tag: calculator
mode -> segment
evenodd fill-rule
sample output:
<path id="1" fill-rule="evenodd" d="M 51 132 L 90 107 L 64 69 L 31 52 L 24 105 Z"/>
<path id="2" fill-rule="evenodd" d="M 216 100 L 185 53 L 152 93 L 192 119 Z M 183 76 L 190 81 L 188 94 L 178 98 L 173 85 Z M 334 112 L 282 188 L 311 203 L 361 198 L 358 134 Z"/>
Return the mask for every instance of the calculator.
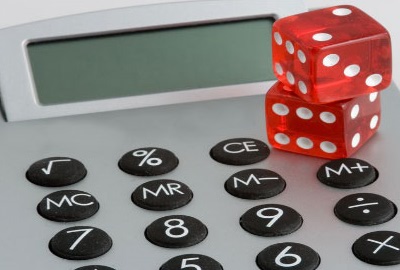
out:
<path id="1" fill-rule="evenodd" d="M 218 0 L 144 6 L 84 14 L 19 26 L 1 30 L 0 37 L 9 39 L 0 45 L 0 82 L 3 118 L 0 122 L 2 155 L 0 188 L 1 196 L 1 230 L 0 265 L 2 269 L 64 269 L 68 270 L 179 269 L 293 269 L 347 269 L 351 270 L 398 269 L 400 221 L 397 211 L 400 202 L 396 168 L 400 157 L 399 130 L 397 114 L 400 103 L 399 89 L 393 84 L 381 94 L 382 116 L 380 130 L 351 159 L 334 161 L 291 153 L 273 149 L 266 138 L 265 94 L 275 81 L 270 67 L 260 62 L 271 62 L 268 47 L 270 34 L 271 20 L 305 11 L 302 1 Z M 321 173 L 344 181 L 350 176 L 360 176 L 348 186 L 332 186 L 321 178 Z M 386 211 L 387 204 L 391 211 L 377 221 L 376 216 Z M 104 63 L 116 58 L 120 60 L 105 68 Z M 367 171 L 374 175 L 368 181 L 363 180 Z M 165 44 L 176 49 L 162 51 Z M 129 75 L 139 79 L 130 82 Z M 243 36 L 258 42 L 248 42 Z M 213 65 L 202 67 L 211 60 Z"/>

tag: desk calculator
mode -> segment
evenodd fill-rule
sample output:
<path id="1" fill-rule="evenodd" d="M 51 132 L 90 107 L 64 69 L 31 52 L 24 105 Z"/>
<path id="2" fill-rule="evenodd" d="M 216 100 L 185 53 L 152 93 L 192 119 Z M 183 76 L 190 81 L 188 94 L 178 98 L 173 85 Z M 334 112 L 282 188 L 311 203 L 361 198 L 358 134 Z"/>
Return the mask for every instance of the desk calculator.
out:
<path id="1" fill-rule="evenodd" d="M 185 102 L 192 95 L 203 101 L 148 107 L 152 96 L 136 100 L 139 104 L 130 104 L 134 100 L 123 95 L 88 100 L 82 95 L 70 105 L 69 96 L 56 100 L 45 91 L 38 94 L 34 88 L 41 84 L 31 78 L 37 76 L 30 66 L 21 76 L 23 82 L 12 83 L 17 77 L 9 72 L 0 72 L 5 120 L 0 121 L 2 155 L 0 188 L 1 196 L 1 227 L 0 268 L 5 269 L 66 269 L 70 270 L 139 269 L 327 269 L 371 270 L 376 269 L 398 269 L 398 252 L 400 248 L 398 207 L 400 202 L 396 168 L 400 153 L 397 113 L 400 103 L 399 89 L 393 84 L 382 93 L 382 122 L 378 133 L 352 157 L 353 165 L 341 161 L 335 168 L 328 160 L 285 152 L 271 148 L 266 138 L 264 99 L 272 81 L 244 82 L 211 88 L 206 95 L 196 90 L 187 95 L 182 91 L 162 94 L 166 104 L 175 103 L 180 95 Z M 361 184 L 343 188 L 328 186 L 318 175 L 322 171 L 335 176 L 373 174 L 372 178 Z M 27 58 L 37 52 L 24 50 L 10 66 L 20 71 Z M 279 1 L 293 7 L 291 13 L 303 9 L 292 1 Z M 86 17 L 91 23 L 110 12 Z M 386 211 L 388 205 L 390 212 L 376 222 L 376 214 Z M 248 2 L 259 4 L 265 1 L 236 1 L 244 8 Z M 70 33 L 75 41 L 85 39 L 81 34 Z M 15 29 L 20 34 L 36 27 L 24 27 Z M 12 105 L 7 103 L 25 94 L 29 95 Z M 34 39 L 43 50 L 42 39 L 47 40 L 43 37 Z M 340 207 L 354 212 L 341 215 Z M 54 21 L 55 30 L 64 21 Z M 229 3 L 225 1 L 197 1 L 197 3 L 212 2 Z M 78 16 L 75 20 L 82 22 L 86 16 Z M 114 110 L 119 101 L 123 110 Z M 206 97 L 214 88 L 217 94 Z M 9 35 L 13 28 L 0 34 Z M 269 185 L 265 192 L 259 187 Z M 278 1 L 271 1 L 275 8 Z"/>

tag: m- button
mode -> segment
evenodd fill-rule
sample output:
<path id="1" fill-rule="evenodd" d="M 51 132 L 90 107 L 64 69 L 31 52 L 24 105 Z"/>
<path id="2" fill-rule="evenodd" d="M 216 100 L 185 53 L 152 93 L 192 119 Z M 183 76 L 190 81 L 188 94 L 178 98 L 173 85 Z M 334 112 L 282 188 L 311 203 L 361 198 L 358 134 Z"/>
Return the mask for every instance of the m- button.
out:
<path id="1" fill-rule="evenodd" d="M 261 161 L 267 158 L 270 154 L 270 150 L 268 146 L 263 142 L 255 139 L 247 138 L 236 138 L 223 141 L 217 144 L 211 149 L 210 154 L 213 159 L 221 163 L 229 165 L 247 165 L 256 163 Z"/>

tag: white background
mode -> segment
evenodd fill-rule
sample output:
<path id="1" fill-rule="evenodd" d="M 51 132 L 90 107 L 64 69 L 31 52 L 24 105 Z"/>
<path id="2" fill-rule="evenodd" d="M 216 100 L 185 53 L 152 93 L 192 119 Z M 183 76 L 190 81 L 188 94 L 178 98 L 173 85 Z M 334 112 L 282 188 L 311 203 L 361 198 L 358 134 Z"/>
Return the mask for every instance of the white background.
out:
<path id="1" fill-rule="evenodd" d="M 55 17 L 85 12 L 136 5 L 184 1 L 188 0 L 96 0 L 0 0 L 0 28 Z M 304 0 L 308 8 L 312 9 L 343 4 L 348 4 L 356 6 L 372 16 L 388 29 L 392 38 L 393 62 L 393 79 L 398 87 L 400 84 L 400 7 L 400 3 L 396 0 L 349 0 L 345 1 L 337 0 Z"/>

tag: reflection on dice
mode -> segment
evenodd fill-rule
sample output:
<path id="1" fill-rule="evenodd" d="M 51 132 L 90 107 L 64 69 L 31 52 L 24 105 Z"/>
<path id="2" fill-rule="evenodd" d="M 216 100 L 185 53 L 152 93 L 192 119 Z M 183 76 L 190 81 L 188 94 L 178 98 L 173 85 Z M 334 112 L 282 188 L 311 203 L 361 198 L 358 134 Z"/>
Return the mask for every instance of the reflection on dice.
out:
<path id="1" fill-rule="evenodd" d="M 353 154 L 377 131 L 380 123 L 380 96 L 378 92 L 360 96 L 355 98 L 328 104 L 312 104 L 305 101 L 292 92 L 284 90 L 284 86 L 281 82 L 277 82 L 267 93 L 265 106 L 268 122 L 267 131 L 268 139 L 273 147 L 302 154 L 310 155 L 333 159 L 347 157 Z"/>
<path id="2" fill-rule="evenodd" d="M 367 14 L 355 7 L 346 5 L 317 10 L 283 18 L 274 23 L 272 40 L 273 62 L 274 72 L 278 79 L 303 99 L 312 103 L 328 103 L 346 99 L 382 90 L 390 84 L 392 68 L 391 57 L 391 44 L 389 34 L 385 28 Z"/>

